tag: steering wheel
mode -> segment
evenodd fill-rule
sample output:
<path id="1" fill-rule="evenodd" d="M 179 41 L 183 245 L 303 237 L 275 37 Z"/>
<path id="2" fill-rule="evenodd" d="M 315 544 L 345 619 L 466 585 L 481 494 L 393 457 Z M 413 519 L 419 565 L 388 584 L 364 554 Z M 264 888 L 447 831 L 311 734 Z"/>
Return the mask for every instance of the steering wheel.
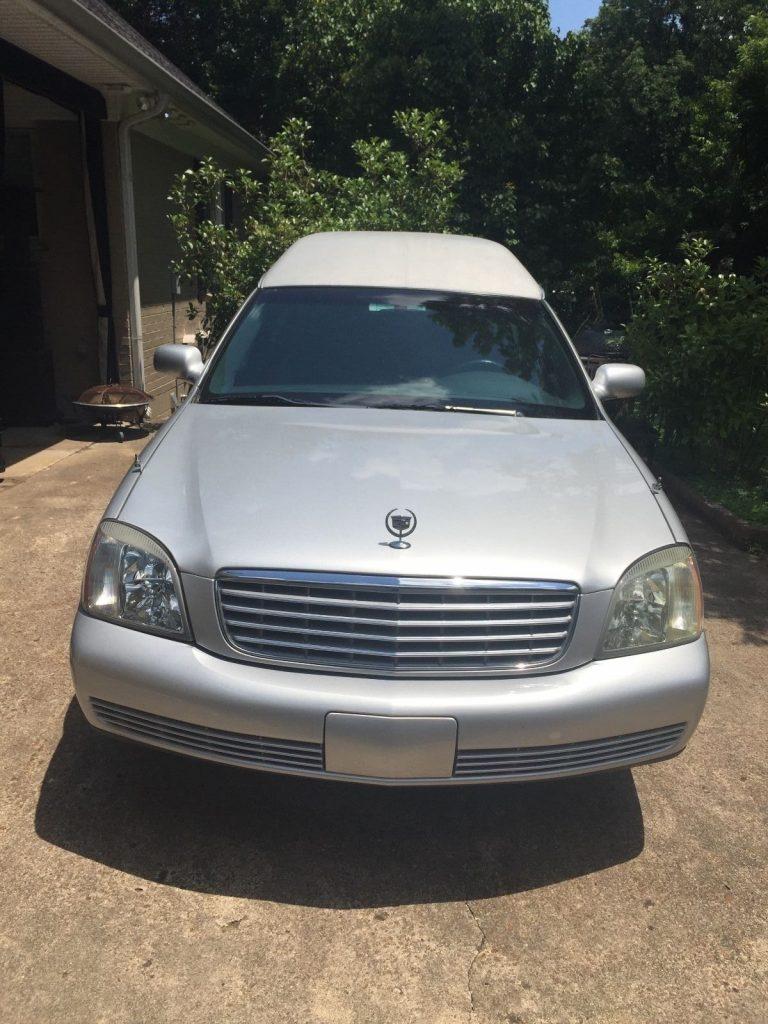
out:
<path id="1" fill-rule="evenodd" d="M 474 369 L 498 373 L 507 373 L 506 368 L 500 363 L 494 360 L 486 358 L 477 358 L 468 361 L 462 364 L 458 368 L 458 372 Z"/>

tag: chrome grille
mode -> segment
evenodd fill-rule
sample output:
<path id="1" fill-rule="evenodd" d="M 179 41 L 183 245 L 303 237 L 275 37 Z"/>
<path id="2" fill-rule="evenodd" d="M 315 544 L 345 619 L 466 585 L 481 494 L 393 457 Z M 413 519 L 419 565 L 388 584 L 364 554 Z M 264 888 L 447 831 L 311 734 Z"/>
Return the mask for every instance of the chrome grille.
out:
<path id="1" fill-rule="evenodd" d="M 567 646 L 576 613 L 578 587 L 569 583 L 463 579 L 371 576 L 325 573 L 274 572 L 266 570 L 228 570 L 218 574 L 217 591 L 221 621 L 228 640 L 238 651 L 260 660 L 290 666 L 316 667 L 357 674 L 426 676 L 507 674 L 542 667 L 559 659 Z"/>
<path id="2" fill-rule="evenodd" d="M 124 734 L 197 755 L 201 755 L 236 764 L 246 764 L 286 770 L 322 772 L 324 765 L 323 744 L 284 740 L 204 727 L 127 707 L 93 697 L 89 700 L 96 715 L 104 723 Z"/>
<path id="3" fill-rule="evenodd" d="M 459 777 L 513 779 L 597 768 L 614 763 L 632 762 L 663 754 L 678 743 L 685 729 L 685 722 L 665 727 L 597 740 L 547 746 L 496 749 L 458 750 L 453 775 Z"/>

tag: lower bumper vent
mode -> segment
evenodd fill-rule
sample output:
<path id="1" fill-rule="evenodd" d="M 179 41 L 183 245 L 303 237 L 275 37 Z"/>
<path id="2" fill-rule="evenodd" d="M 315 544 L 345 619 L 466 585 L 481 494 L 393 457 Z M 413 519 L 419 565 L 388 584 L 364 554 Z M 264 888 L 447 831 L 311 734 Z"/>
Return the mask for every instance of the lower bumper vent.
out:
<path id="1" fill-rule="evenodd" d="M 502 749 L 467 749 L 458 751 L 453 776 L 468 778 L 523 778 L 527 776 L 584 771 L 616 762 L 633 762 L 645 758 L 663 754 L 676 746 L 685 730 L 685 723 L 598 740 L 577 742 L 559 745 Z"/>
<path id="2" fill-rule="evenodd" d="M 195 755 L 207 756 L 223 762 L 297 772 L 323 773 L 324 769 L 324 744 L 256 736 L 200 726 L 127 707 L 93 697 L 89 700 L 95 713 L 102 723 L 123 735 Z M 453 778 L 513 780 L 536 776 L 577 774 L 592 769 L 662 756 L 675 748 L 686 729 L 685 722 L 670 726 L 608 738 L 557 745 L 537 746 L 502 749 L 459 749 L 456 755 Z"/>
<path id="3" fill-rule="evenodd" d="M 207 756 L 237 764 L 247 764 L 285 770 L 323 772 L 323 744 L 284 740 L 238 733 L 196 725 L 133 709 L 92 697 L 91 704 L 100 721 L 123 734 L 140 739 L 152 741 L 191 754 Z"/>

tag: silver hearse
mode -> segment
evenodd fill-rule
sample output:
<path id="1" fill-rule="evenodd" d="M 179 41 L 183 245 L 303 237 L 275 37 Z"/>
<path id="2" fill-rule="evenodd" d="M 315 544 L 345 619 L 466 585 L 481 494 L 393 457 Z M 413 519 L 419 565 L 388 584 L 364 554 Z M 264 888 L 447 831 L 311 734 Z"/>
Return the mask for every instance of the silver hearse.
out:
<path id="1" fill-rule="evenodd" d="M 77 695 L 88 722 L 107 733 L 217 762 L 321 778 L 395 784 L 454 784 L 568 776 L 667 758 L 683 750 L 703 712 L 709 673 L 699 574 L 684 529 L 651 474 L 609 419 L 602 403 L 638 393 L 645 380 L 641 369 L 626 364 L 602 366 L 591 383 L 538 285 L 508 250 L 482 239 L 428 234 L 351 232 L 312 235 L 297 242 L 273 266 L 241 309 L 205 366 L 196 347 L 169 344 L 157 350 L 155 365 L 193 383 L 189 397 L 153 439 L 116 491 L 94 536 L 72 639 L 71 660 Z"/>

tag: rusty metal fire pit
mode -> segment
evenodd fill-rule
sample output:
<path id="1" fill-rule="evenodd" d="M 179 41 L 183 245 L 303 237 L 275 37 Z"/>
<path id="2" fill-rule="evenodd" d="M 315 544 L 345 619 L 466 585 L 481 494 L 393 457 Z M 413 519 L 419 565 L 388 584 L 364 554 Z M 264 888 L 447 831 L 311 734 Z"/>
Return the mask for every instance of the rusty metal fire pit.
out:
<path id="1" fill-rule="evenodd" d="M 152 396 L 140 389 L 119 384 L 93 386 L 83 392 L 73 404 L 83 418 L 94 425 L 99 424 L 103 426 L 122 423 L 140 426 L 149 413 L 149 406 Z"/>

